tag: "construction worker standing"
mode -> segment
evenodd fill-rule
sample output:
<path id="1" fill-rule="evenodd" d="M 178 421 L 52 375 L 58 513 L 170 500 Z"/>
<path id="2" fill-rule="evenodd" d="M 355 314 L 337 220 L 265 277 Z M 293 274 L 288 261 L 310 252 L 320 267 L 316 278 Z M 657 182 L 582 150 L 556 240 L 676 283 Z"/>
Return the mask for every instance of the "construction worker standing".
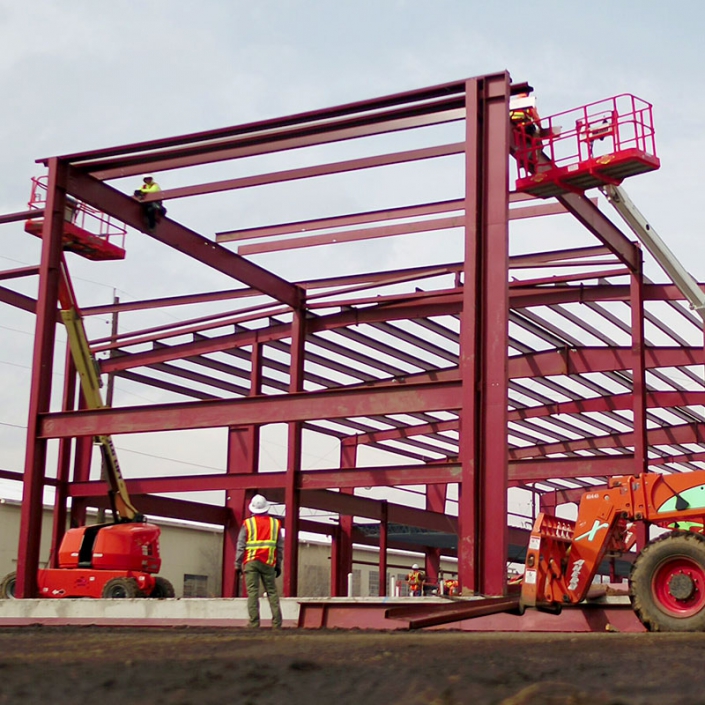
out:
<path id="1" fill-rule="evenodd" d="M 411 570 L 406 577 L 406 582 L 408 583 L 410 596 L 423 596 L 423 588 L 426 578 L 425 571 L 419 569 L 419 565 L 414 563 Z"/>
<path id="2" fill-rule="evenodd" d="M 149 229 L 154 230 L 158 221 L 167 213 L 166 209 L 163 205 L 161 200 L 154 200 L 143 203 L 143 208 Z M 159 184 L 155 181 L 152 175 L 145 175 L 143 178 L 143 185 L 133 193 L 138 200 L 144 201 L 145 197 L 157 193 L 161 191 Z"/>
<path id="3" fill-rule="evenodd" d="M 509 116 L 512 127 L 512 136 L 519 163 L 527 172 L 534 173 L 542 147 L 542 138 L 541 119 L 536 107 L 536 98 L 527 91 L 511 96 Z"/>
<path id="4" fill-rule="evenodd" d="M 283 541 L 280 520 L 268 515 L 270 504 L 263 496 L 258 494 L 253 497 L 249 505 L 252 516 L 245 520 L 238 535 L 235 562 L 237 573 L 244 572 L 248 598 L 249 627 L 260 627 L 259 586 L 261 581 L 266 592 L 272 613 L 272 627 L 276 629 L 282 627 L 282 618 L 275 578 L 280 576 L 283 557 Z"/>

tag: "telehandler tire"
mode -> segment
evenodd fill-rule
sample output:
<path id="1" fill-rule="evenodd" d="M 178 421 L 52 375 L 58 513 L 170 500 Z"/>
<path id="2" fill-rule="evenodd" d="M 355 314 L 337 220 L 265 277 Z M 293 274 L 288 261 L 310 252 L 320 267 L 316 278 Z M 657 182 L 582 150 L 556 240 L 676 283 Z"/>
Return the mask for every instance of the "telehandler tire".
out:
<path id="1" fill-rule="evenodd" d="M 16 572 L 12 572 L 5 576 L 0 584 L 0 599 L 15 599 L 16 577 Z"/>
<path id="2" fill-rule="evenodd" d="M 162 599 L 175 597 L 175 591 L 173 585 L 166 579 L 162 577 L 155 577 L 156 584 L 149 596 L 151 598 Z"/>
<path id="3" fill-rule="evenodd" d="M 101 597 L 109 599 L 119 599 L 134 598 L 140 596 L 139 586 L 136 580 L 132 578 L 113 578 L 106 583 L 102 590 Z"/>
<path id="4" fill-rule="evenodd" d="M 647 544 L 633 564 L 630 576 L 630 598 L 633 609 L 643 624 L 651 631 L 675 631 L 686 632 L 705 631 L 705 536 L 687 531 L 672 531 Z"/>

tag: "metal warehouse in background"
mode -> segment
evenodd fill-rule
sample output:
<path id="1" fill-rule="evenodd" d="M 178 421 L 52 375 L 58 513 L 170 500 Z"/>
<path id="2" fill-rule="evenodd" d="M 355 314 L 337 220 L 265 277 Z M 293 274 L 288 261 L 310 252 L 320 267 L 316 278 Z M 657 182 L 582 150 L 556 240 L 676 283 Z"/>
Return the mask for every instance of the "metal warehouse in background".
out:
<path id="1" fill-rule="evenodd" d="M 87 507 L 106 508 L 104 483 L 90 473 L 93 436 L 225 427 L 229 440 L 222 473 L 125 478 L 131 496 L 144 514 L 224 527 L 222 596 L 233 596 L 235 540 L 250 497 L 256 490 L 283 506 L 285 530 L 284 595 L 296 596 L 300 531 L 331 536 L 331 594 L 345 596 L 354 543 L 379 546 L 380 595 L 387 591 L 387 549 L 400 548 L 424 553 L 430 581 L 436 578 L 442 556 L 456 556 L 462 594 L 506 595 L 510 544 L 524 549 L 529 535 L 508 526 L 508 489 L 520 488 L 534 496 L 537 510 L 577 501 L 586 488 L 604 486 L 605 477 L 653 470 L 673 474 L 704 466 L 703 324 L 677 283 L 654 284 L 643 275 L 643 248 L 606 216 L 589 188 L 612 188 L 627 176 L 657 168 L 649 105 L 634 99 L 624 113 L 615 98 L 592 110 L 551 123 L 540 146 L 520 138 L 508 119 L 511 97 L 528 90 L 502 72 L 341 106 L 200 133 L 48 158 L 45 205 L 0 217 L 0 222 L 29 221 L 43 240 L 39 265 L 1 272 L 0 301 L 37 314 L 25 470 L 1 470 L 0 477 L 24 483 L 18 559 L 18 595 L 34 596 L 39 558 L 43 491 L 48 484 L 56 490 L 52 547 L 58 548 L 68 512 L 74 524 L 84 521 Z M 83 317 L 119 313 L 122 331 L 88 342 L 103 374 L 170 391 L 181 401 L 87 410 L 77 394 L 75 369 L 68 363 L 62 401 L 52 406 L 51 393 L 62 248 L 85 254 L 101 250 L 83 243 L 81 230 L 66 227 L 66 208 L 77 202 L 233 279 L 229 290 L 176 292 L 172 297 L 81 308 Z M 388 202 L 383 208 L 331 214 L 329 207 L 304 222 L 269 222 L 265 211 L 257 228 L 200 233 L 166 216 L 153 230 L 144 220 L 143 205 L 115 185 L 124 178 L 169 172 L 170 187 L 154 197 L 164 203 L 294 182 L 315 190 L 324 178 L 439 163 L 452 158 L 459 176 L 442 199 Z M 333 251 L 342 243 L 363 249 L 382 237 L 415 243 L 423 235 L 433 238 L 438 253 L 454 237 L 465 256 L 432 265 L 421 256 L 413 266 L 376 271 L 372 260 L 364 271 L 337 276 L 327 263 L 317 278 L 289 282 L 248 257 L 315 246 Z M 529 218 L 535 230 L 557 213 L 581 233 L 560 238 L 564 249 L 532 250 L 530 237 L 512 240 Z M 260 472 L 260 430 L 267 424 L 287 424 L 286 464 L 276 472 Z M 324 435 L 339 441 L 339 460 L 326 470 L 302 468 L 303 434 Z M 200 313 L 157 328 L 131 327 L 131 313 L 193 305 Z M 264 165 L 245 176 L 201 183 L 198 167 L 221 161 Z M 258 156 L 286 154 L 303 155 L 305 166 L 269 172 Z M 106 257 L 123 258 L 121 231 L 96 231 Z M 223 506 L 163 495 L 215 490 L 227 493 Z M 36 301 L 12 289 L 13 280 L 38 276 Z M 362 465 L 358 452 L 365 445 L 385 452 L 385 464 Z M 356 493 L 356 488 L 400 488 L 391 500 Z M 344 158 L 320 162 L 320 147 L 345 145 Z M 59 438 L 58 468 L 47 468 L 47 442 Z M 337 523 L 317 521 L 305 508 L 336 514 Z M 559 152 L 573 138 L 577 153 Z"/>

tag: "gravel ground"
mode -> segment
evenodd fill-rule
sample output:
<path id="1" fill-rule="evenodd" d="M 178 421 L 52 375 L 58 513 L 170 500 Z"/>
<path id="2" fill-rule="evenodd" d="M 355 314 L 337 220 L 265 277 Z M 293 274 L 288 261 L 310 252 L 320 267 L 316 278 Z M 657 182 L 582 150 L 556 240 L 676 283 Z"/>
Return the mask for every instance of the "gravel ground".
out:
<path id="1" fill-rule="evenodd" d="M 123 705 L 130 702 L 179 705 L 288 704 L 372 705 L 389 703 L 448 705 L 705 705 L 705 634 L 475 634 L 452 632 L 285 631 L 172 628 L 25 627 L 0 629 L 0 703 Z"/>

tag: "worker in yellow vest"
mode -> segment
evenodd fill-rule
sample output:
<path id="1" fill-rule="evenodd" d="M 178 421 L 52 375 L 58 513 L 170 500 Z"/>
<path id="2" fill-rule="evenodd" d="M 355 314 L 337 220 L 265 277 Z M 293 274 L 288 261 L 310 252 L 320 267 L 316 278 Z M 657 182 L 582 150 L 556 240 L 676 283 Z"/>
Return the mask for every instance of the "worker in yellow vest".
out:
<path id="1" fill-rule="evenodd" d="M 161 200 L 151 200 L 143 203 L 143 209 L 149 230 L 153 231 L 162 217 L 166 215 L 167 211 L 163 205 Z M 159 184 L 155 181 L 152 175 L 145 175 L 143 178 L 143 183 L 141 187 L 134 192 L 134 197 L 143 202 L 145 197 L 161 192 Z"/>
<path id="2" fill-rule="evenodd" d="M 268 501 L 260 494 L 253 496 L 248 508 L 252 515 L 243 524 L 238 536 L 235 561 L 235 566 L 238 573 L 244 572 L 248 598 L 249 627 L 255 628 L 260 626 L 259 594 L 260 581 L 264 586 L 272 613 L 272 627 L 277 629 L 282 627 L 282 617 L 275 578 L 280 577 L 283 558 L 283 541 L 280 520 L 268 514 L 270 506 Z"/>
<path id="3" fill-rule="evenodd" d="M 536 98 L 527 91 L 511 96 L 509 116 L 512 128 L 512 138 L 520 165 L 529 172 L 533 173 L 536 169 L 542 147 L 542 136 L 541 119 L 536 107 Z"/>

